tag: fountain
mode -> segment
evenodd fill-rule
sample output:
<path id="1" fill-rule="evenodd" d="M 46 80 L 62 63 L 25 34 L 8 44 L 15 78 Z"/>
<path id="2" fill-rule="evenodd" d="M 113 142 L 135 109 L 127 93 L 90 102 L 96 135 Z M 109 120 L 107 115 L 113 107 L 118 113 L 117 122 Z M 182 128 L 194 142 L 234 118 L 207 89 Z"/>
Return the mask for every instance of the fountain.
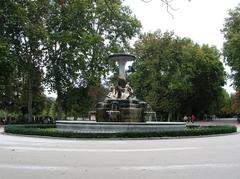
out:
<path id="1" fill-rule="evenodd" d="M 125 66 L 128 61 L 133 61 L 136 57 L 132 55 L 126 54 L 114 54 L 109 57 L 109 60 L 117 63 L 119 67 L 119 73 L 118 80 L 116 85 L 111 85 L 109 92 L 106 98 L 103 102 L 99 102 L 96 106 L 96 118 L 97 122 L 144 122 L 150 119 L 154 120 L 156 117 L 156 113 L 151 110 L 148 106 L 146 102 L 141 101 L 137 99 L 134 95 L 133 89 L 131 88 L 129 83 L 126 82 Z"/>
<path id="2" fill-rule="evenodd" d="M 156 114 L 146 102 L 137 99 L 134 94 L 133 90 L 129 84 L 126 79 L 125 66 L 128 61 L 132 61 L 136 59 L 136 57 L 132 55 L 128 54 L 114 54 L 109 56 L 109 61 L 117 62 L 119 69 L 119 74 L 117 84 L 111 86 L 107 95 L 104 101 L 97 103 L 95 111 L 90 111 L 89 114 L 90 122 L 82 121 L 56 121 L 57 129 L 61 131 L 67 131 L 83 133 L 113 133 L 136 132 L 156 132 L 166 130 L 183 130 L 186 126 L 185 122 L 152 122 L 156 120 Z"/>

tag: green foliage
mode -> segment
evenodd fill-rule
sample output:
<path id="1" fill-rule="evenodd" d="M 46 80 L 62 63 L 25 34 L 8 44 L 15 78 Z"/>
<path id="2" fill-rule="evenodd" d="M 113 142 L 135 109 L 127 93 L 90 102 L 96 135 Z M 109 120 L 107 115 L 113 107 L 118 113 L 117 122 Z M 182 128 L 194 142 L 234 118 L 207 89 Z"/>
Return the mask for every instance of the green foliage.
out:
<path id="1" fill-rule="evenodd" d="M 164 112 L 191 113 L 199 114 L 205 111 L 213 112 L 217 109 L 216 105 L 218 97 L 222 94 L 222 87 L 224 84 L 224 69 L 222 64 L 219 59 L 219 51 L 214 47 L 209 47 L 206 45 L 200 46 L 194 43 L 189 39 L 176 37 L 171 31 L 171 33 L 167 32 L 163 34 L 159 31 L 154 33 L 150 33 L 142 35 L 141 39 L 136 42 L 134 52 L 138 57 L 137 61 L 132 64 L 135 72 L 130 75 L 131 83 L 138 97 L 147 101 L 153 108 L 158 113 Z"/>
<path id="2" fill-rule="evenodd" d="M 158 132 L 140 133 L 104 133 L 100 134 L 96 133 L 82 133 L 64 132 L 58 131 L 55 127 L 55 125 L 7 125 L 9 126 L 5 126 L 4 131 L 7 133 L 20 134 L 29 135 L 33 135 L 48 136 L 57 137 L 78 138 L 138 138 L 159 137 L 171 137 L 192 136 L 198 136 L 207 135 L 220 134 L 233 133 L 237 131 L 237 130 L 236 126 L 224 125 L 226 126 L 214 126 L 194 127 L 190 127 L 182 131 L 162 131 Z"/>
<path id="3" fill-rule="evenodd" d="M 3 118 L 7 116 L 7 112 L 3 110 L 0 110 L 0 118 Z"/>
<path id="4" fill-rule="evenodd" d="M 58 96 L 57 101 L 57 110 L 60 114 L 64 96 L 68 88 L 73 88 L 76 83 L 81 87 L 99 87 L 101 78 L 105 76 L 109 68 L 106 62 L 106 58 L 111 52 L 115 52 L 121 48 L 127 48 L 128 40 L 135 36 L 139 32 L 140 24 L 138 20 L 131 15 L 131 11 L 126 7 L 122 6 L 121 1 L 116 1 L 109 3 L 103 0 L 95 1 L 88 0 L 84 1 L 71 1 L 67 0 L 62 3 L 58 1 L 52 1 L 48 6 L 49 11 L 46 21 L 48 36 L 46 43 L 47 53 L 45 64 L 47 71 L 45 81 L 52 91 L 56 91 Z"/>
<path id="5" fill-rule="evenodd" d="M 231 102 L 232 112 L 239 114 L 240 114 L 240 92 L 238 91 L 237 90 L 236 94 L 232 95 L 231 98 Z"/>
<path id="6" fill-rule="evenodd" d="M 122 5 L 122 1 L 115 1 L 110 3 L 104 0 L 94 1 L 90 0 L 78 1 L 67 0 L 63 1 L 54 0 L 50 1 L 46 0 L 39 1 L 37 0 L 25 1 L 11 0 L 13 1 L 3 0 L 0 3 L 0 99 L 0 108 L 10 112 L 14 111 L 28 113 L 30 121 L 32 114 L 40 114 L 45 107 L 45 114 L 50 112 L 45 105 L 47 100 L 43 94 L 42 81 L 44 79 L 45 85 L 52 91 L 57 92 L 58 97 L 56 101 L 56 110 L 60 117 L 64 96 L 69 88 L 74 88 L 78 87 L 82 88 L 95 89 L 100 88 L 101 79 L 105 77 L 110 68 L 106 60 L 109 54 L 115 52 L 128 49 L 129 46 L 128 41 L 140 31 L 140 23 L 132 13 L 129 8 Z M 89 94 L 91 104 L 98 93 L 90 91 Z M 74 112 L 78 106 L 74 105 Z"/>
<path id="7" fill-rule="evenodd" d="M 72 116 L 76 119 L 78 117 L 87 117 L 90 110 L 94 109 L 95 106 L 97 102 L 103 100 L 101 98 L 105 97 L 105 91 L 106 89 L 102 86 L 99 87 L 95 86 L 94 88 L 91 86 L 87 87 L 73 88 L 69 88 L 67 91 L 63 96 L 63 99 L 62 104 L 63 110 L 66 116 Z M 94 100 L 94 101 L 91 100 L 95 99 Z"/>
<path id="8" fill-rule="evenodd" d="M 3 67 L 4 69 L 7 65 L 12 67 L 10 73 L 5 68 L 4 73 L 9 73 L 10 77 L 5 82 L 0 85 L 5 86 L 3 93 L 5 94 L 9 91 L 15 95 L 14 98 L 20 98 L 20 95 L 25 95 L 27 101 L 26 105 L 28 109 L 28 117 L 30 122 L 32 117 L 33 96 L 33 92 L 35 86 L 37 86 L 34 79 L 35 73 L 40 71 L 40 67 L 43 57 L 44 53 L 43 48 L 43 40 L 46 36 L 46 32 L 44 28 L 43 15 L 45 11 L 44 5 L 48 1 L 11 1 L 3 0 L 0 7 L 1 25 L 0 44 L 1 52 L 1 58 L 0 63 L 5 62 Z M 25 94 L 21 90 L 26 86 L 27 86 Z M 15 80 L 18 83 L 14 84 Z M 12 88 L 11 91 L 7 89 Z M 16 105 L 20 103 L 15 103 Z"/>
<path id="9" fill-rule="evenodd" d="M 240 88 L 240 52 L 239 54 L 240 48 L 240 5 L 239 5 L 234 9 L 229 11 L 228 16 L 225 20 L 224 29 L 223 27 L 222 31 L 224 34 L 225 41 L 223 47 L 223 52 L 225 59 L 227 63 L 231 68 L 233 72 L 232 75 L 234 82 L 235 87 L 238 89 Z"/>
<path id="10" fill-rule="evenodd" d="M 47 97 L 44 110 L 42 111 L 42 115 L 46 116 L 50 116 L 54 118 L 54 114 L 53 110 L 55 107 L 54 108 L 55 98 L 49 97 Z"/>
<path id="11" fill-rule="evenodd" d="M 233 112 L 232 105 L 232 100 L 230 96 L 225 89 L 222 90 L 222 94 L 221 97 L 218 99 L 219 103 L 218 103 L 220 110 L 221 108 L 220 112 L 227 114 L 231 114 Z"/>
<path id="12" fill-rule="evenodd" d="M 46 108 L 47 102 L 47 98 L 44 93 L 44 90 L 41 83 L 42 83 L 42 76 L 41 72 L 37 69 L 36 68 L 32 71 L 32 75 L 33 75 L 31 78 L 33 83 L 32 84 L 32 105 L 32 112 L 34 115 L 41 114 Z M 23 89 L 22 93 L 20 97 L 21 102 L 21 106 L 27 106 L 29 98 L 28 83 L 23 83 Z"/>
<path id="13" fill-rule="evenodd" d="M 16 74 L 16 70 L 12 64 L 10 69 L 8 69 L 8 64 L 4 63 L 6 64 L 0 64 L 0 68 L 3 68 L 0 73 L 0 109 L 4 109 L 5 110 L 9 113 L 17 113 L 22 116 L 26 114 L 28 110 L 27 108 L 28 104 L 28 85 L 26 81 L 24 76 L 19 76 Z M 45 107 L 46 102 L 46 98 L 44 94 L 43 93 L 43 89 L 41 85 L 41 73 L 37 70 L 32 71 L 33 78 L 32 76 L 33 83 L 32 90 L 33 101 L 32 99 L 32 107 L 33 113 L 34 115 L 38 114 L 42 114 L 41 113 Z"/>
<path id="14" fill-rule="evenodd" d="M 13 112 L 9 112 L 2 110 L 0 110 L 0 118 L 13 117 L 17 117 L 20 115 L 17 113 Z"/>
<path id="15" fill-rule="evenodd" d="M 50 107 L 49 114 L 50 117 L 55 118 L 56 116 L 56 101 L 52 102 Z"/>
<path id="16" fill-rule="evenodd" d="M 18 84 L 17 80 L 15 78 L 16 73 L 15 75 L 14 64 L 13 66 L 10 62 L 2 60 L 2 62 L 0 59 L 0 109 L 3 109 L 10 112 L 14 111 L 18 111 L 18 107 L 19 105 L 18 100 L 18 96 L 15 94 L 17 93 L 16 84 Z"/>
<path id="17" fill-rule="evenodd" d="M 67 93 L 64 95 L 63 100 L 63 109 L 66 115 L 69 116 L 74 116 L 75 118 L 78 116 L 87 116 L 90 109 L 90 98 L 88 94 L 88 88 L 83 88 L 77 88 L 69 89 Z"/>

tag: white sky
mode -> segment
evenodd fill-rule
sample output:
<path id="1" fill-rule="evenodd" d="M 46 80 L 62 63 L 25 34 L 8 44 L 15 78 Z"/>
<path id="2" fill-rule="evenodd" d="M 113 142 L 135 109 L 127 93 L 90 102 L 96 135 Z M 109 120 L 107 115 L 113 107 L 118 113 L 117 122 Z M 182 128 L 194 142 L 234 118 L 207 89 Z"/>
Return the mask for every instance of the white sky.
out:
<path id="1" fill-rule="evenodd" d="M 141 21 L 143 27 L 142 32 L 153 32 L 159 29 L 163 32 L 167 30 L 170 31 L 174 31 L 177 36 L 184 37 L 189 37 L 195 42 L 199 44 L 207 44 L 216 46 L 221 51 L 224 40 L 223 35 L 220 31 L 223 27 L 224 22 L 224 18 L 226 18 L 228 10 L 236 7 L 240 2 L 239 0 L 191 0 L 191 3 L 187 0 L 173 0 L 172 5 L 177 11 L 170 11 L 174 18 L 168 13 L 165 6 L 163 6 L 161 0 L 153 0 L 147 4 L 141 0 L 125 0 L 124 4 L 129 6 L 138 19 Z M 234 91 L 232 87 L 230 87 L 230 80 L 228 80 L 228 83 L 225 87 L 229 93 L 233 93 Z M 227 70 L 229 73 L 229 67 Z"/>

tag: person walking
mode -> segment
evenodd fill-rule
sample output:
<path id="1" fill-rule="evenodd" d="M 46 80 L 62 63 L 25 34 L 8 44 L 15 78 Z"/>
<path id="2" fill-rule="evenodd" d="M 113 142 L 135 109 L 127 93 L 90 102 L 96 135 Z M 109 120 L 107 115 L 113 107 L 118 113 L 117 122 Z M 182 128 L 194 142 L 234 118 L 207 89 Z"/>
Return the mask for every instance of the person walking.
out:
<path id="1" fill-rule="evenodd" d="M 183 117 L 183 121 L 186 122 L 188 121 L 188 117 L 186 115 Z"/>
<path id="2" fill-rule="evenodd" d="M 194 123 L 196 119 L 195 115 L 193 113 L 191 117 L 191 122 Z"/>

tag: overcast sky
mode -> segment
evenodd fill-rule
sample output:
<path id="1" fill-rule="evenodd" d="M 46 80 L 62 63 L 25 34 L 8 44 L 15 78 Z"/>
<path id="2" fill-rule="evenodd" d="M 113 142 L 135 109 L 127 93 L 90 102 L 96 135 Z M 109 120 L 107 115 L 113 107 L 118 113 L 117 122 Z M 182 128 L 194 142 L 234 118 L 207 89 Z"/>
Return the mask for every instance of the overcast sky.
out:
<path id="1" fill-rule="evenodd" d="M 142 32 L 153 32 L 159 29 L 163 32 L 167 30 L 170 31 L 174 31 L 177 36 L 184 37 L 189 37 L 195 42 L 199 44 L 207 44 L 216 46 L 221 51 L 224 39 L 223 35 L 220 31 L 223 27 L 224 22 L 224 18 L 227 18 L 228 10 L 235 8 L 240 2 L 239 0 L 191 0 L 190 2 L 187 0 L 174 0 L 171 4 L 173 8 L 178 9 L 174 11 L 170 10 L 173 17 L 167 12 L 166 8 L 160 0 L 153 0 L 147 4 L 142 0 L 125 0 L 124 4 L 129 6 L 138 19 L 141 21 L 143 27 Z M 228 83 L 225 87 L 229 93 L 233 93 L 234 91 L 230 86 L 229 80 Z"/>

